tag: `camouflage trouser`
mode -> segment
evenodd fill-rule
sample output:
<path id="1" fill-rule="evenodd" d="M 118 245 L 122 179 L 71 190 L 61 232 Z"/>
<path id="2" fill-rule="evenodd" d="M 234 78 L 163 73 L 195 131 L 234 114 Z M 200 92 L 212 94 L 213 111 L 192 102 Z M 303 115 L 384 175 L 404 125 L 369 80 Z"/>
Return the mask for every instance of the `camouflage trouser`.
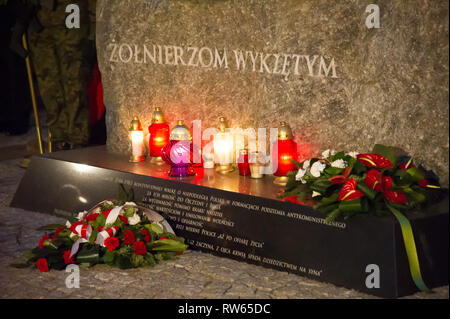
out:
<path id="1" fill-rule="evenodd" d="M 89 114 L 87 94 L 87 88 L 90 71 L 86 61 L 86 54 L 89 44 L 87 37 L 78 30 L 56 26 L 45 28 L 42 32 L 30 35 L 30 47 L 32 54 L 32 59 L 38 81 L 39 91 L 47 112 L 47 123 L 54 142 L 66 142 L 76 144 L 84 144 L 88 142 L 89 134 Z"/>

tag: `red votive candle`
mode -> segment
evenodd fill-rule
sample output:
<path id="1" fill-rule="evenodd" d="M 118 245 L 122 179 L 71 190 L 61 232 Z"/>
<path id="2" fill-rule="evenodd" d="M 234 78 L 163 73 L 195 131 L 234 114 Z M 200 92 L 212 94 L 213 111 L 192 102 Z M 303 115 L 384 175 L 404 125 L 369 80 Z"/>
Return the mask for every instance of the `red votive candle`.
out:
<path id="1" fill-rule="evenodd" d="M 238 163 L 239 175 L 246 176 L 251 174 L 250 169 L 248 154 L 248 152 L 246 149 L 242 149 L 239 153 Z"/>

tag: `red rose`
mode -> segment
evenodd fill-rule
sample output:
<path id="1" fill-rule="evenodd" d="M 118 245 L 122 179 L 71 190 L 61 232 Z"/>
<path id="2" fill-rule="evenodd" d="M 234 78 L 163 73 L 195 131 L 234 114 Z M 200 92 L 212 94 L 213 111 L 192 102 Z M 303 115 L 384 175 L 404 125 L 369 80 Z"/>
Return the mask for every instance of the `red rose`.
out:
<path id="1" fill-rule="evenodd" d="M 165 236 L 163 236 L 159 238 L 160 240 L 167 239 Z"/>
<path id="2" fill-rule="evenodd" d="M 99 232 L 103 231 L 104 227 L 105 226 L 98 226 L 97 229 Z"/>
<path id="3" fill-rule="evenodd" d="M 63 255 L 63 257 L 66 265 L 67 264 L 75 264 L 75 258 L 74 258 L 75 256 L 70 257 L 71 251 L 72 250 L 66 250 Z"/>
<path id="4" fill-rule="evenodd" d="M 133 244 L 134 246 L 134 254 L 139 255 L 145 255 L 147 251 L 145 243 L 142 241 L 137 241 Z"/>
<path id="5" fill-rule="evenodd" d="M 118 216 L 119 218 L 122 222 L 123 223 L 126 225 L 128 225 L 128 219 L 125 217 L 120 215 Z"/>
<path id="6" fill-rule="evenodd" d="M 55 231 L 54 236 L 57 237 L 58 237 L 58 234 L 62 231 L 63 231 L 65 227 L 63 226 L 59 226 Z"/>
<path id="7" fill-rule="evenodd" d="M 39 248 L 42 249 L 44 248 L 44 242 L 50 238 L 48 234 L 46 234 L 40 239 L 39 244 Z"/>
<path id="8" fill-rule="evenodd" d="M 145 242 L 149 242 L 151 241 L 151 237 L 148 231 L 149 230 L 143 229 L 145 230 L 141 230 L 140 233 L 141 233 L 145 236 L 144 239 Z"/>
<path id="9" fill-rule="evenodd" d="M 134 233 L 130 230 L 126 230 L 123 235 L 123 240 L 124 244 L 129 245 L 130 245 L 134 244 L 136 240 L 135 237 Z"/>
<path id="10" fill-rule="evenodd" d="M 36 267 L 42 272 L 48 272 L 49 270 L 47 260 L 46 258 L 39 258 L 36 263 Z"/>
<path id="11" fill-rule="evenodd" d="M 95 214 L 88 215 L 86 218 L 87 222 L 96 221 L 97 217 L 101 214 L 97 213 L 93 213 Z"/>
<path id="12" fill-rule="evenodd" d="M 106 216 L 104 217 L 107 218 L 112 209 L 108 209 L 108 210 L 103 211 L 102 214 Z"/>
<path id="13" fill-rule="evenodd" d="M 108 237 L 104 242 L 104 244 L 109 251 L 113 251 L 114 250 L 119 246 L 119 242 L 118 238 L 114 237 Z"/>

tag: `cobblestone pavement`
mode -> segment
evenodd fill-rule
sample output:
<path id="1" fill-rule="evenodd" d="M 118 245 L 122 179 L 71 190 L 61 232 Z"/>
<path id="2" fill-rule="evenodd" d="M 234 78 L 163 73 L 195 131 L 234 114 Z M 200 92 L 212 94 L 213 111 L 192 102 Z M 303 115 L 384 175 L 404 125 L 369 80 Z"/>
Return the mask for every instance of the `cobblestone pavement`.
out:
<path id="1" fill-rule="evenodd" d="M 10 202 L 24 171 L 18 167 L 19 160 L 0 161 L 0 298 L 210 298 L 375 298 L 359 292 L 312 280 L 299 276 L 197 252 L 189 252 L 173 260 L 160 264 L 153 268 L 127 270 L 123 271 L 103 265 L 97 265 L 88 269 L 80 269 L 80 289 L 70 289 L 65 287 L 65 280 L 68 274 L 64 271 L 52 271 L 42 274 L 35 268 L 18 269 L 8 266 L 12 263 L 23 262 L 22 252 L 35 246 L 43 233 L 34 230 L 39 226 L 49 223 L 62 223 L 62 218 L 8 207 Z M 448 285 L 434 290 L 433 294 L 418 293 L 408 297 L 417 299 L 432 298 L 449 298 Z"/>

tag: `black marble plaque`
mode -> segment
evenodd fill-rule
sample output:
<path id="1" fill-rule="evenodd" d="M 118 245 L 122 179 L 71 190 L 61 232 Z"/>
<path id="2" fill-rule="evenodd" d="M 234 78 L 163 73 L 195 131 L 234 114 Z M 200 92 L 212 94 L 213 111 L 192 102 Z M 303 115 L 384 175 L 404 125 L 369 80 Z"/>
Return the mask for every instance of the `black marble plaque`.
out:
<path id="1" fill-rule="evenodd" d="M 40 157 L 34 157 L 12 201 L 11 206 L 42 212 L 67 216 L 88 209 L 101 200 L 117 198 L 119 183 L 133 188 L 136 202 L 161 213 L 169 222 L 178 235 L 185 237 L 191 249 L 197 249 L 209 253 L 301 275 L 383 297 L 396 297 L 414 292 L 416 288 L 411 279 L 406 255 L 399 226 L 394 218 L 377 218 L 358 216 L 346 221 L 340 219 L 331 224 L 325 223 L 324 216 L 310 207 L 277 200 L 275 194 L 282 189 L 273 184 L 270 176 L 258 181 L 240 176 L 235 172 L 227 176 L 215 174 L 213 170 L 199 169 L 196 177 L 185 179 L 169 179 L 167 175 L 168 165 L 157 166 L 147 162 L 137 163 L 128 163 L 125 157 L 108 154 L 103 146 L 85 149 L 56 153 Z M 434 205 L 428 211 L 409 216 L 414 230 L 424 279 L 430 287 L 448 284 L 448 195 L 443 201 Z M 380 270 L 380 288 L 366 288 L 366 266 L 376 264 Z"/>

